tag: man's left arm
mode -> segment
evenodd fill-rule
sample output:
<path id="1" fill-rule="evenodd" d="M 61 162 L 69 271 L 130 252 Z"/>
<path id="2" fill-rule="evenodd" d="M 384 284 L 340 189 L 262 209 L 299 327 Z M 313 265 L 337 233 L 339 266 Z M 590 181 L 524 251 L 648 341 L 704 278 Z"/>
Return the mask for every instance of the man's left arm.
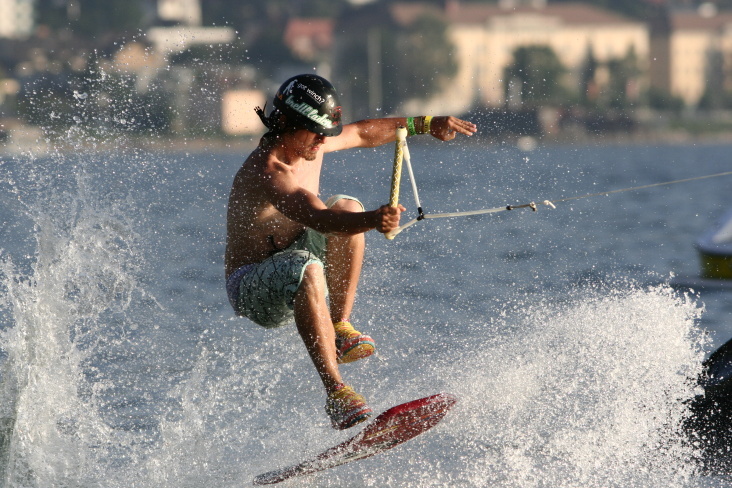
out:
<path id="1" fill-rule="evenodd" d="M 394 118 L 368 119 L 345 125 L 342 132 L 339 136 L 327 138 L 323 148 L 325 152 L 330 152 L 345 149 L 360 147 L 376 147 L 394 141 L 396 137 L 396 128 L 401 127 L 409 127 L 412 133 L 428 133 L 434 137 L 443 141 L 448 141 L 454 139 L 458 133 L 470 136 L 476 132 L 477 128 L 473 123 L 451 116 L 436 116 L 427 121 L 425 117 L 415 117 L 410 121 L 407 117 Z M 415 126 L 419 127 L 420 132 L 416 132 Z"/>

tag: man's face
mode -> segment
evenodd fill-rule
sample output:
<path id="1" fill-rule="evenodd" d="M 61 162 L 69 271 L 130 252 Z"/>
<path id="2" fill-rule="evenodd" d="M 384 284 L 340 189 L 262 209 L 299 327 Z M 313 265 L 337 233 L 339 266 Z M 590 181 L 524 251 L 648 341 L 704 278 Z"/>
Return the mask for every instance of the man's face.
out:
<path id="1" fill-rule="evenodd" d="M 308 161 L 312 161 L 315 160 L 320 149 L 325 141 L 325 136 L 303 129 L 295 131 L 293 140 L 295 147 L 296 154 Z"/>

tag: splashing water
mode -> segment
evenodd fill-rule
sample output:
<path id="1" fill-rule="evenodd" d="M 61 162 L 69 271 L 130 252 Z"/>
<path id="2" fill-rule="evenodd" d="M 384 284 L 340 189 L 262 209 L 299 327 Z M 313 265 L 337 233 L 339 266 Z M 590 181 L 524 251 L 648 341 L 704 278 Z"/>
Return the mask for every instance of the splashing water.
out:
<path id="1" fill-rule="evenodd" d="M 273 333 L 238 331 L 231 346 L 206 348 L 221 338 L 194 342 L 190 367 L 157 384 L 149 409 L 138 398 L 149 394 L 125 368 L 165 374 L 166 356 L 154 357 L 163 336 L 140 340 L 135 331 L 170 318 L 146 292 L 143 245 L 124 206 L 111 203 L 88 187 L 83 166 L 79 166 L 74 192 L 27 204 L 37 244 L 33 263 L 24 274 L 7 256 L 2 262 L 2 309 L 9 322 L 2 332 L 3 370 L 4 473 L 7 486 L 149 486 L 196 486 L 214 480 L 220 486 L 235 486 L 259 473 L 294 461 L 343 439 L 329 430 L 319 409 L 322 398 L 295 333 L 283 330 Z M 366 486 L 665 486 L 688 486 L 695 474 L 693 449 L 678 429 L 688 412 L 684 402 L 698 392 L 694 381 L 702 366 L 704 337 L 695 324 L 702 311 L 694 300 L 661 287 L 647 289 L 617 282 L 604 289 L 585 289 L 557 299 L 535 297 L 502 310 L 497 319 L 464 324 L 471 336 L 436 333 L 443 346 L 435 352 L 373 361 L 369 368 L 374 398 L 382 408 L 422 395 L 426 386 L 459 394 L 460 406 L 435 432 L 392 454 L 343 467 L 310 479 L 314 486 L 341 486 L 356 478 Z M 414 341 L 425 332 L 418 327 L 404 333 L 403 342 Z M 418 371 L 423 380 L 410 384 L 400 370 Z M 274 349 L 295 359 L 284 365 Z M 297 432 L 282 429 L 283 425 L 299 425 Z"/>
<path id="2" fill-rule="evenodd" d="M 694 327 L 701 311 L 692 299 L 677 296 L 664 287 L 645 289 L 617 284 L 606 290 L 585 291 L 561 305 L 545 300 L 518 312 L 520 319 L 512 323 L 509 334 L 485 342 L 478 355 L 463 358 L 456 372 L 469 418 L 460 428 L 460 450 L 471 455 L 465 465 L 463 479 L 470 486 L 572 487 L 605 486 L 686 486 L 695 471 L 692 460 L 698 453 L 686 442 L 680 426 L 689 413 L 684 401 L 699 393 L 695 385 L 703 355 L 704 336 Z"/>
<path id="3" fill-rule="evenodd" d="M 223 292 L 220 244 L 201 201 L 225 208 L 225 192 L 208 191 L 230 182 L 234 166 L 209 174 L 211 155 L 202 156 L 188 167 L 120 146 L 114 155 L 100 153 L 94 139 L 73 127 L 64 144 L 77 152 L 0 162 L 7 175 L 0 178 L 15 231 L 0 253 L 0 473 L 5 486 L 34 488 L 51 486 L 88 487 L 243 486 L 257 474 L 302 460 L 355 434 L 331 431 L 323 411 L 324 394 L 294 328 L 265 331 L 231 315 Z M 700 391 L 696 384 L 707 341 L 697 324 L 703 310 L 693 297 L 679 295 L 665 286 L 646 287 L 620 280 L 601 286 L 584 283 L 557 297 L 542 288 L 508 305 L 496 306 L 483 317 L 400 316 L 367 281 L 360 305 L 380 318 L 367 324 L 380 343 L 378 356 L 345 371 L 378 411 L 440 390 L 456 393 L 461 402 L 435 430 L 391 452 L 296 481 L 294 486 L 493 487 L 706 487 L 693 460 L 700 454 L 679 429 L 688 414 L 687 401 Z M 416 302 L 425 311 L 444 305 L 429 296 L 397 289 L 389 302 Z M 179 249 L 187 247 L 214 259 L 186 263 Z M 83 91 L 74 98 L 84 104 L 96 94 Z M 394 331 L 383 324 L 410 324 Z"/>
<path id="4" fill-rule="evenodd" d="M 357 478 L 366 486 L 666 486 L 687 486 L 694 475 L 694 448 L 686 444 L 678 428 L 688 413 L 684 401 L 697 392 L 693 382 L 701 367 L 703 338 L 694 325 L 701 311 L 694 301 L 661 288 L 617 288 L 592 291 L 555 303 L 547 300 L 529 307 L 504 310 L 502 320 L 469 324 L 478 337 L 454 341 L 430 359 L 430 382 L 460 395 L 461 405 L 436 433 L 377 461 L 355 464 L 312 479 L 314 486 L 342 486 Z M 38 227 L 39 253 L 31 277 L 14 276 L 11 262 L 4 261 L 4 303 L 14 323 L 2 333 L 5 364 L 2 418 L 13 420 L 5 466 L 7 486 L 117 486 L 135 480 L 137 486 L 195 486 L 212 479 L 231 487 L 263 470 L 299 459 L 302 449 L 316 450 L 335 442 L 310 407 L 286 411 L 301 428 L 299 433 L 283 431 L 264 418 L 274 413 L 270 403 L 280 401 L 298 362 L 288 371 L 264 354 L 234 359 L 235 350 L 215 355 L 203 350 L 187 380 L 165 393 L 181 402 L 176 415 L 153 420 L 162 435 L 151 449 L 149 435 L 113 429 L 105 419 L 103 398 L 112 385 L 96 379 L 90 351 L 107 348 L 104 321 L 129 328 L 129 307 L 139 286 L 129 261 L 134 259 L 132 232 L 86 212 L 75 227 L 62 232 L 57 226 Z M 285 350 L 297 354 L 296 341 L 286 341 Z M 398 403 L 399 395 L 385 394 L 385 403 Z M 394 375 L 384 376 L 383 383 L 400 383 Z M 275 339 L 265 342 L 263 350 L 278 345 Z M 300 392 L 307 398 L 311 383 Z"/>
<path id="5" fill-rule="evenodd" d="M 49 187 L 48 201 L 22 202 L 21 207 L 33 225 L 37 248 L 31 259 L 17 267 L 9 256 L 3 255 L 1 263 L 2 291 L 0 306 L 9 323 L 2 332 L 3 368 L 3 394 L 4 476 L 7 486 L 63 486 L 94 478 L 96 466 L 110 440 L 110 429 L 101 419 L 99 398 L 109 386 L 92 362 L 94 353 L 104 342 L 108 348 L 115 340 L 99 333 L 116 324 L 123 328 L 127 310 L 137 289 L 135 249 L 137 237 L 117 208 L 100 208 L 101 199 L 88 185 L 83 172 L 77 174 L 75 194 L 57 194 Z"/>

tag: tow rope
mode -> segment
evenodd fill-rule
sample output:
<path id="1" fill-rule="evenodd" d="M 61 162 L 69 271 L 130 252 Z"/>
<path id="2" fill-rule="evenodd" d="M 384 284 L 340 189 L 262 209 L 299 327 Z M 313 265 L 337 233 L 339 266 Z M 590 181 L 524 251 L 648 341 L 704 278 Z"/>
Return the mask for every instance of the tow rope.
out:
<path id="1" fill-rule="evenodd" d="M 406 142 L 407 128 L 398 128 L 393 168 L 391 192 L 389 206 L 396 207 L 398 203 L 401 174 L 403 163 L 407 166 L 418 212 L 417 217 L 385 235 L 387 239 L 392 239 L 402 231 L 425 219 L 449 218 L 456 217 L 480 215 L 525 208 L 529 208 L 533 211 L 537 211 L 538 205 L 544 205 L 552 208 L 556 208 L 555 204 L 569 201 L 608 195 L 682 183 L 705 179 L 732 175 L 732 171 L 718 173 L 626 188 L 582 195 L 552 200 L 544 200 L 538 203 L 533 202 L 517 205 L 507 205 L 499 207 L 478 210 L 444 213 L 425 214 L 421 205 L 411 164 L 409 152 Z"/>

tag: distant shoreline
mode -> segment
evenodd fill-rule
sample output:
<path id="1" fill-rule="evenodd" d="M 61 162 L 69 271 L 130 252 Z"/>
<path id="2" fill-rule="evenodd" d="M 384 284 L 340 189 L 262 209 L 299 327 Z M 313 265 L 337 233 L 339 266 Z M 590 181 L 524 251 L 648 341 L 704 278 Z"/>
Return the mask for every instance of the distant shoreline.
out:
<path id="1" fill-rule="evenodd" d="M 84 151 L 104 151 L 133 149 L 157 152 L 202 154 L 209 153 L 247 155 L 256 148 L 261 135 L 237 138 L 209 137 L 144 137 L 119 134 L 103 139 L 92 136 L 80 137 L 78 141 L 68 141 L 61 138 L 50 140 L 34 135 L 22 135 L 15 135 L 5 142 L 0 142 L 0 156 L 14 156 L 27 155 L 39 157 L 54 153 L 66 153 Z M 635 132 L 625 133 L 621 132 L 598 135 L 572 131 L 566 131 L 538 136 L 522 136 L 511 134 L 501 137 L 492 135 L 484 136 L 479 133 L 469 138 L 462 136 L 449 144 L 460 144 L 513 147 L 529 152 L 545 146 L 568 145 L 586 146 L 611 145 L 637 145 L 652 144 L 671 145 L 694 144 L 732 144 L 732 131 L 712 131 L 694 134 L 684 130 L 648 131 L 640 130 Z M 410 141 L 414 146 L 440 142 L 427 138 L 421 138 Z"/>

